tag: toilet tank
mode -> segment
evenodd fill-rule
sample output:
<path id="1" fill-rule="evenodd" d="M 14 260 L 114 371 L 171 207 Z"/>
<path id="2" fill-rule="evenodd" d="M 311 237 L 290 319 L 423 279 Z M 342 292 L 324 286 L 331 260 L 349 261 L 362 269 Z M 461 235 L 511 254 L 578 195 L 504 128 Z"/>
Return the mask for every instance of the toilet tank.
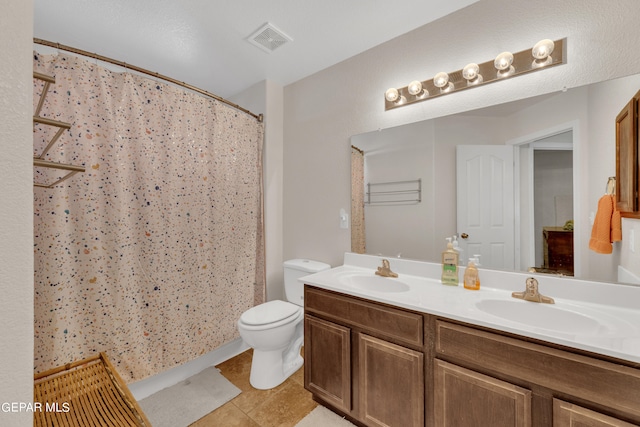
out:
<path id="1" fill-rule="evenodd" d="M 308 275 L 329 269 L 331 268 L 330 265 L 322 262 L 305 259 L 292 259 L 284 262 L 284 284 L 286 299 L 290 302 L 298 305 L 303 306 L 304 302 L 303 295 L 304 284 L 298 281 L 299 278 Z"/>

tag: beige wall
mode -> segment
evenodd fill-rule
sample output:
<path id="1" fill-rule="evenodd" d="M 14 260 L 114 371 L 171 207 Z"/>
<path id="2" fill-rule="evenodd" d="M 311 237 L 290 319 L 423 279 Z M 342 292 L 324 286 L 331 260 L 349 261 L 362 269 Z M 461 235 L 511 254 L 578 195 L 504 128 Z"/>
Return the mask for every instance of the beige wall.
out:
<path id="1" fill-rule="evenodd" d="M 339 266 L 344 252 L 350 250 L 350 233 L 338 226 L 338 211 L 350 204 L 349 139 L 351 135 L 450 114 L 583 85 L 640 71 L 640 56 L 637 49 L 640 39 L 635 25 L 640 19 L 640 11 L 635 0 L 606 1 L 602 0 L 540 0 L 535 2 L 506 0 L 482 0 L 465 9 L 285 87 L 284 106 L 284 258 L 310 257 Z M 469 62 L 484 62 L 504 50 L 518 51 L 528 48 L 542 38 L 560 39 L 568 38 L 567 64 L 540 72 L 386 112 L 383 106 L 383 93 L 389 87 L 400 87 L 415 79 L 426 79 L 441 71 L 454 71 Z M 585 193 L 590 191 L 589 176 L 586 172 L 582 178 Z M 581 163 L 589 163 L 588 150 L 581 150 Z M 588 201 L 586 196 L 583 211 L 588 212 Z M 601 184 L 594 191 L 601 191 Z"/>
<path id="2" fill-rule="evenodd" d="M 2 325 L 0 355 L 0 402 L 31 402 L 33 397 L 33 250 L 32 125 L 32 60 L 31 51 L 33 28 L 33 4 L 31 0 L 2 1 L 0 3 L 0 52 L 2 52 L 3 66 L 0 72 L 0 115 L 2 122 L 0 129 L 0 142 L 2 153 L 0 157 L 0 181 L 2 200 L 0 207 L 0 277 Z M 0 411 L 0 426 L 32 426 L 32 414 Z"/>

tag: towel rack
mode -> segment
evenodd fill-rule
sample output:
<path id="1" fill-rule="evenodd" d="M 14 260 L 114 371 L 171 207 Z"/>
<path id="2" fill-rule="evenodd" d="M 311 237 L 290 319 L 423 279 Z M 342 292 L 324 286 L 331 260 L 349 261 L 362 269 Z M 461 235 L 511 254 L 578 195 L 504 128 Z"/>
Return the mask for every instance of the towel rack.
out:
<path id="1" fill-rule="evenodd" d="M 55 143 L 65 131 L 71 129 L 71 124 L 46 118 L 40 117 L 39 115 L 45 100 L 48 91 L 51 84 L 55 84 L 55 78 L 38 72 L 33 72 L 33 78 L 44 82 L 43 89 L 34 113 L 33 120 L 33 124 L 41 124 L 58 128 L 59 129 L 40 154 L 33 157 L 34 167 L 42 167 L 70 171 L 61 178 L 50 184 L 34 182 L 34 186 L 47 188 L 51 188 L 79 172 L 85 172 L 84 166 L 78 166 L 70 164 L 57 163 L 44 160 L 44 157 Z"/>
<path id="2" fill-rule="evenodd" d="M 366 199 L 365 204 L 372 205 L 416 204 L 421 202 L 421 179 L 415 180 L 400 181 L 371 183 L 367 183 Z"/>

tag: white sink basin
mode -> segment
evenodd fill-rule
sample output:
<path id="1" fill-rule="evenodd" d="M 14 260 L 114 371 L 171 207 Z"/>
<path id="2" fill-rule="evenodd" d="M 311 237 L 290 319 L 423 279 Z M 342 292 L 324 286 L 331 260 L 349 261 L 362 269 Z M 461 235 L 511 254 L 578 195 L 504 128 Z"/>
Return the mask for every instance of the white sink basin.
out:
<path id="1" fill-rule="evenodd" d="M 360 274 L 352 275 L 346 275 L 340 278 L 340 279 L 345 285 L 362 290 L 378 292 L 392 293 L 405 292 L 410 289 L 409 285 L 396 278 L 392 278 L 379 276 L 372 273 L 369 275 Z"/>
<path id="2" fill-rule="evenodd" d="M 603 326 L 599 321 L 588 316 L 568 309 L 561 308 L 554 304 L 549 304 L 537 303 L 520 300 L 509 300 L 487 299 L 476 303 L 477 308 L 486 313 L 511 321 L 527 325 L 532 327 L 572 334 L 584 334 L 593 333 Z"/>

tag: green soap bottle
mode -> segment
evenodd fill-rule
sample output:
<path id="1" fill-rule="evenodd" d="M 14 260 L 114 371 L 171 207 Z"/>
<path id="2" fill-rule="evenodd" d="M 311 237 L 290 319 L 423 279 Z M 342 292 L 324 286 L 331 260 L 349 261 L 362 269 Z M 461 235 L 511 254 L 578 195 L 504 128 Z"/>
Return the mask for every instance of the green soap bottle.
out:
<path id="1" fill-rule="evenodd" d="M 454 286 L 459 286 L 458 263 L 458 259 L 459 255 L 457 251 L 454 250 L 452 245 L 451 238 L 447 238 L 447 248 L 442 254 L 442 275 L 441 280 L 442 284 Z"/>

